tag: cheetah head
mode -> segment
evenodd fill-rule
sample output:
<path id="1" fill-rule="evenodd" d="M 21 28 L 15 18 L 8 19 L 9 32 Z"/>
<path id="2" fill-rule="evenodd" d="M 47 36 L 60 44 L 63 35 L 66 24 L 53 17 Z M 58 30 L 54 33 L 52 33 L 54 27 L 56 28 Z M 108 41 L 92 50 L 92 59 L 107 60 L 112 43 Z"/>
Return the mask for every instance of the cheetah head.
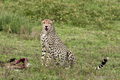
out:
<path id="1" fill-rule="evenodd" d="M 53 21 L 49 19 L 43 19 L 45 20 L 41 20 L 42 27 L 44 32 L 48 32 L 47 33 L 53 30 L 53 25 L 52 27 Z"/>

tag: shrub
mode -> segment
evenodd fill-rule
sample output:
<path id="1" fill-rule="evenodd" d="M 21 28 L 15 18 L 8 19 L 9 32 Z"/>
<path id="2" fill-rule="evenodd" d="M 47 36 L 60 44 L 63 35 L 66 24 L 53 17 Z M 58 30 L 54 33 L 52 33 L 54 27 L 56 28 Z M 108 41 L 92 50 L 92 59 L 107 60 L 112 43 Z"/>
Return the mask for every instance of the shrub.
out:
<path id="1" fill-rule="evenodd" d="M 15 33 L 20 33 L 21 31 L 22 29 L 23 31 L 23 26 L 25 30 L 24 32 L 22 31 L 22 33 L 25 33 L 26 30 L 26 32 L 30 32 L 31 30 L 31 24 L 27 18 L 19 16 L 15 14 L 11 13 L 9 13 L 2 11 L 0 14 L 0 29 L 4 29 L 2 30 L 7 31 Z"/>
<path id="2" fill-rule="evenodd" d="M 112 29 L 113 27 L 111 25 L 120 20 L 120 9 L 119 0 L 75 0 L 77 1 L 73 0 L 38 0 L 11 0 L 2 0 L 4 9 L 8 11 L 9 13 L 9 11 L 19 15 L 21 15 L 29 18 L 30 21 L 35 22 L 40 20 L 41 19 L 50 18 L 48 19 L 53 19 L 57 22 L 56 23 L 62 24 L 60 23 L 68 24 L 80 27 L 84 27 L 90 29 L 103 29 L 101 30 L 108 29 Z"/>

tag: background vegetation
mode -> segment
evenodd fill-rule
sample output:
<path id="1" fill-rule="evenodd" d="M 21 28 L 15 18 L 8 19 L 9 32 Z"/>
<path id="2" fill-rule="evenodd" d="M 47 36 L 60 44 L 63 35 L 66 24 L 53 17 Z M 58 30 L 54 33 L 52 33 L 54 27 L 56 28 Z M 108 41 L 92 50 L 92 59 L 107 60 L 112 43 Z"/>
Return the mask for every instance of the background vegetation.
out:
<path id="1" fill-rule="evenodd" d="M 26 26 L 25 27 L 32 25 L 29 23 L 40 23 L 40 19 L 43 19 L 48 18 L 56 21 L 56 23 L 63 24 L 68 24 L 73 25 L 79 27 L 84 27 L 88 29 L 100 29 L 105 30 L 103 29 L 108 29 L 117 28 L 112 24 L 118 24 L 120 19 L 120 4 L 119 0 L 83 0 L 75 0 L 77 1 L 69 0 L 56 0 L 58 1 L 50 0 L 35 0 L 37 1 L 31 0 L 2 0 L 0 3 L 0 10 L 1 8 L 0 17 L 0 22 L 2 28 L 2 25 L 5 31 L 6 29 L 4 25 L 6 25 L 12 27 L 13 32 L 17 32 L 21 30 L 18 29 L 22 26 Z"/>
<path id="2" fill-rule="evenodd" d="M 120 80 L 119 73 L 120 75 L 120 69 L 119 65 L 120 57 L 119 52 L 120 54 L 120 1 L 118 0 L 55 0 L 1 0 L 0 3 L 0 39 L 0 56 L 1 60 L 0 61 L 5 61 L 9 59 L 10 58 L 14 57 L 18 59 L 22 57 L 27 57 L 30 63 L 32 64 L 31 67 L 26 69 L 22 71 L 17 72 L 13 70 L 2 68 L 0 66 L 0 79 L 3 80 L 59 80 L 113 80 Z M 54 66 L 50 68 L 46 68 L 42 66 L 41 65 L 40 57 L 41 55 L 41 47 L 39 39 L 39 37 L 41 30 L 41 26 L 40 19 L 46 19 L 44 18 L 48 18 L 54 20 L 56 20 L 55 21 L 54 25 L 58 35 L 61 39 L 68 49 L 73 51 L 76 57 L 76 63 L 74 68 L 70 69 L 68 69 L 58 68 Z M 108 56 L 110 59 L 104 68 L 100 70 L 95 70 L 94 68 L 99 65 L 102 60 Z"/>

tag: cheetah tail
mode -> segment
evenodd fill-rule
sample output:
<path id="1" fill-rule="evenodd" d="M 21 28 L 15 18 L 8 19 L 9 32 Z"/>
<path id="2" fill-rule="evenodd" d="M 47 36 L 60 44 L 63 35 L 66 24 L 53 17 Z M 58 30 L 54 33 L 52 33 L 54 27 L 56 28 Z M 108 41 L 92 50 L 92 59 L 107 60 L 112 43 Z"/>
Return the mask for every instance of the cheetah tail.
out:
<path id="1" fill-rule="evenodd" d="M 107 62 L 109 58 L 110 57 L 108 57 L 104 58 L 104 59 L 99 66 L 94 69 L 98 69 L 98 70 L 102 68 Z"/>

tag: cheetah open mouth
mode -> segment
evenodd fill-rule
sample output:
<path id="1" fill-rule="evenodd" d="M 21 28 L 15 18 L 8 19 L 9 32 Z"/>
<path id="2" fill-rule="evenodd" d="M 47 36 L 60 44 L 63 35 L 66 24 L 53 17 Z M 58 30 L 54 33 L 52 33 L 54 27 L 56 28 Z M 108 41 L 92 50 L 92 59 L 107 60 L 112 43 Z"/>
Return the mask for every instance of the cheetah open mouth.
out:
<path id="1" fill-rule="evenodd" d="M 46 32 L 48 29 L 46 26 L 45 28 Z"/>

